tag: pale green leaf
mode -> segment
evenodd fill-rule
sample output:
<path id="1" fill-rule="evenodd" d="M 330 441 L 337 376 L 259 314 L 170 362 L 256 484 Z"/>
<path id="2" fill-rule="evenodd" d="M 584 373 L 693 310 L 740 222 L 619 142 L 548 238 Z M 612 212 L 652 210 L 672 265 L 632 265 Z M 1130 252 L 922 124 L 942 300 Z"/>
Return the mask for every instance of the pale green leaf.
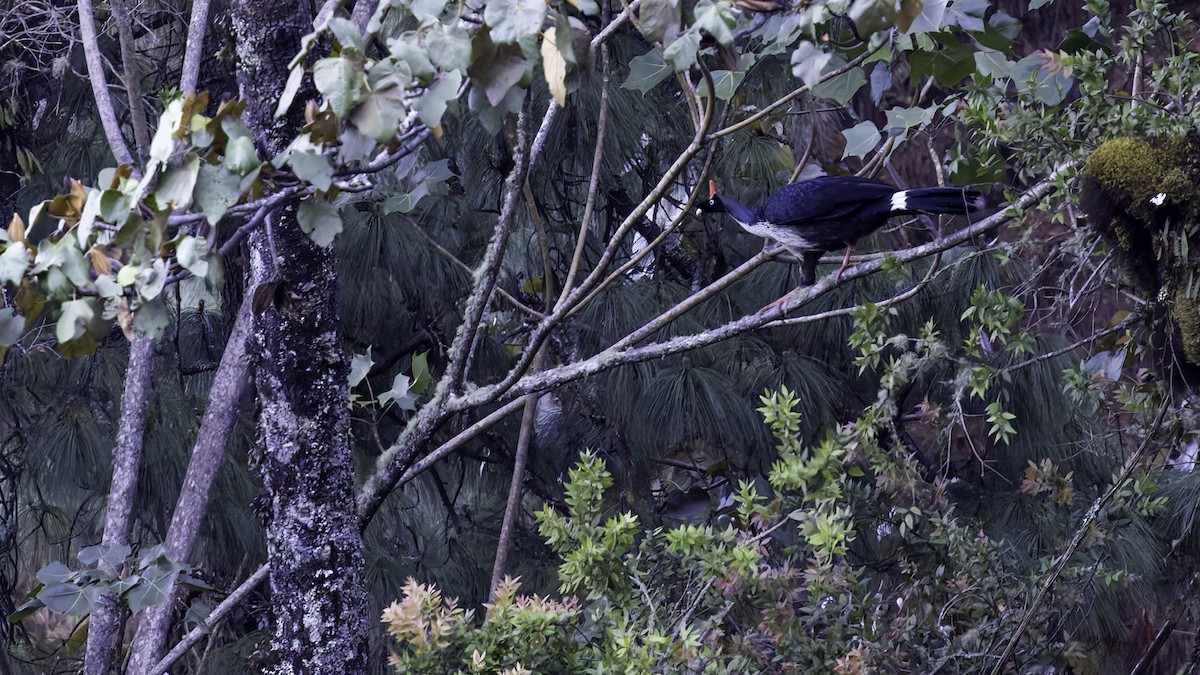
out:
<path id="1" fill-rule="evenodd" d="M 193 153 L 189 153 L 182 164 L 170 166 L 164 171 L 159 179 L 154 193 L 155 201 L 159 208 L 185 209 L 191 204 L 200 166 L 200 158 Z"/>
<path id="2" fill-rule="evenodd" d="M 816 86 L 820 81 L 821 76 L 832 55 L 808 41 L 802 41 L 794 51 L 791 58 L 793 75 L 810 87 Z"/>
<path id="3" fill-rule="evenodd" d="M 862 67 L 855 67 L 821 83 L 814 88 L 813 95 L 819 98 L 832 100 L 841 105 L 846 105 L 853 97 L 866 83 L 866 77 Z"/>
<path id="4" fill-rule="evenodd" d="M 56 337 L 59 343 L 65 343 L 80 337 L 83 335 L 89 322 L 95 317 L 94 299 L 85 298 L 62 303 L 60 317 L 56 326 Z"/>
<path id="5" fill-rule="evenodd" d="M 194 192 L 195 203 L 205 215 L 209 224 L 214 225 L 221 219 L 230 207 L 238 203 L 242 194 L 240 178 L 223 167 L 201 163 Z"/>
<path id="6" fill-rule="evenodd" d="M 315 87 L 329 103 L 335 115 L 342 119 L 362 100 L 366 92 L 364 77 L 364 62 L 361 53 L 354 52 L 348 55 L 320 59 L 313 67 L 313 78 Z"/>
<path id="7" fill-rule="evenodd" d="M 688 70 L 696 64 L 696 57 L 700 44 L 700 33 L 694 26 L 681 35 L 664 50 L 663 55 L 664 61 L 672 66 L 674 71 L 681 72 Z"/>
<path id="8" fill-rule="evenodd" d="M 6 284 L 19 285 L 24 277 L 29 267 L 28 249 L 23 242 L 11 242 L 0 256 L 0 283 Z"/>
<path id="9" fill-rule="evenodd" d="M 547 3 L 543 0 L 489 0 L 484 12 L 485 21 L 490 28 L 491 39 L 498 44 L 511 43 L 540 34 L 547 10 Z"/>
<path id="10" fill-rule="evenodd" d="M 407 111 L 403 98 L 403 89 L 394 83 L 389 83 L 368 95 L 366 99 L 350 114 L 350 121 L 364 135 L 385 142 L 393 138 L 400 120 L 406 115 Z"/>
<path id="11" fill-rule="evenodd" d="M 661 42 L 665 44 L 671 44 L 680 33 L 681 19 L 680 0 L 643 0 L 638 11 L 641 32 L 648 42 Z"/>
<path id="12" fill-rule="evenodd" d="M 151 159 L 163 165 L 167 163 L 175 147 L 175 134 L 183 122 L 184 98 L 175 98 L 166 108 L 160 117 L 159 124 L 151 143 L 150 150 Z"/>
<path id="13" fill-rule="evenodd" d="M 209 267 L 206 257 L 207 251 L 205 238 L 184 235 L 177 245 L 176 256 L 180 265 L 191 272 L 194 276 L 202 278 L 207 276 Z"/>
<path id="14" fill-rule="evenodd" d="M 629 76 L 623 84 L 622 88 L 633 90 L 644 94 L 672 75 L 674 69 L 665 62 L 662 52 L 656 48 L 645 54 L 631 59 L 629 66 Z"/>
<path id="15" fill-rule="evenodd" d="M 276 118 L 282 117 L 290 107 L 303 81 L 304 69 L 300 64 L 291 69 L 290 73 L 280 97 L 274 116 Z M 211 143 L 211 140 L 207 143 L 202 143 L 201 146 L 205 147 Z"/>
<path id="16" fill-rule="evenodd" d="M 327 191 L 331 188 L 334 172 L 334 168 L 326 155 L 315 149 L 307 149 L 305 150 L 294 150 L 290 155 L 288 162 L 298 178 L 309 183 L 321 191 Z"/>
<path id="17" fill-rule="evenodd" d="M 429 127 L 434 127 L 439 124 L 447 109 L 449 102 L 456 98 L 462 81 L 462 74 L 458 71 L 451 71 L 442 74 L 424 93 L 416 103 L 415 107 L 422 122 Z"/>
<path id="18" fill-rule="evenodd" d="M 16 343 L 23 333 L 26 321 L 25 317 L 15 313 L 15 309 L 11 307 L 5 307 L 0 310 L 0 347 L 7 347 Z"/>
<path id="19" fill-rule="evenodd" d="M 694 8 L 695 26 L 707 32 L 722 45 L 727 45 L 732 42 L 734 37 L 733 30 L 736 26 L 736 21 L 733 15 L 731 6 L 725 1 L 700 0 Z"/>
<path id="20" fill-rule="evenodd" d="M 349 377 L 349 387 L 354 388 L 365 379 L 374 363 L 371 353 L 371 346 L 367 350 L 364 354 L 355 354 L 352 356 Z"/>
<path id="21" fill-rule="evenodd" d="M 342 231 L 342 221 L 337 209 L 329 203 L 309 200 L 300 204 L 297 213 L 297 219 L 301 228 L 312 240 L 317 246 L 326 247 L 332 243 L 336 235 Z"/>
<path id="22" fill-rule="evenodd" d="M 471 40 L 466 31 L 458 27 L 447 27 L 440 23 L 435 23 L 425 36 L 427 53 L 431 62 L 439 68 L 445 71 L 453 70 L 464 71 L 469 67 L 472 53 Z"/>
<path id="23" fill-rule="evenodd" d="M 882 139 L 882 135 L 873 122 L 864 121 L 842 132 L 846 142 L 846 146 L 841 158 L 854 157 L 864 157 L 875 149 Z"/>
<path id="24" fill-rule="evenodd" d="M 226 154 L 224 160 L 224 165 L 226 169 L 240 176 L 244 176 L 260 166 L 261 162 L 258 156 L 252 139 L 248 136 L 231 137 L 226 146 Z"/>

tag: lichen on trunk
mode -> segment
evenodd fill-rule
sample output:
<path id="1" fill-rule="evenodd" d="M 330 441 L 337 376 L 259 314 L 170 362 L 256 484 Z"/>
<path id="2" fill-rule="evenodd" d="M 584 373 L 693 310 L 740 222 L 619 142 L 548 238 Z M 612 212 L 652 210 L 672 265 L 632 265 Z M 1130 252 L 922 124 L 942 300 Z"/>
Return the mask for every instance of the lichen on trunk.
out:
<path id="1" fill-rule="evenodd" d="M 261 453 L 259 461 L 268 503 L 267 523 L 273 629 L 270 660 L 264 667 L 269 673 L 366 673 L 368 625 L 363 551 L 355 507 L 354 470 L 349 444 L 348 359 L 342 347 L 333 252 L 316 246 L 301 230 L 295 216 L 298 203 L 291 203 L 268 218 L 266 228 L 250 238 L 252 284 L 272 284 L 274 300 L 257 319 L 253 335 L 258 353 L 256 379 L 261 405 Z M 238 0 L 235 6 L 241 96 L 248 102 L 243 118 L 258 141 L 260 153 L 267 158 L 283 150 L 302 126 L 298 112 L 276 121 L 272 113 L 287 77 L 288 63 L 299 47 L 301 37 L 311 29 L 312 6 L 306 1 L 263 2 Z"/>

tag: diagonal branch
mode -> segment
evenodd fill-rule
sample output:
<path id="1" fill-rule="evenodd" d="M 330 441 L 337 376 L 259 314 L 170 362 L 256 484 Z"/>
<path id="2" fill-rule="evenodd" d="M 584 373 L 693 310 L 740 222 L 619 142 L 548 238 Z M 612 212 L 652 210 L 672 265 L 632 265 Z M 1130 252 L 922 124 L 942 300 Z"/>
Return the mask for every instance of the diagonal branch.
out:
<path id="1" fill-rule="evenodd" d="M 248 382 L 251 364 L 247 348 L 253 322 L 252 303 L 253 293 L 246 293 L 210 388 L 209 403 L 198 430 L 192 454 L 163 546 L 164 554 L 172 561 L 185 562 L 191 557 L 209 501 L 212 488 L 225 454 L 228 438 L 236 420 L 237 407 Z M 170 600 L 149 607 L 141 619 L 132 646 L 127 675 L 146 675 L 151 672 L 146 668 L 160 656 L 171 625 L 174 603 Z M 170 585 L 164 590 L 169 599 L 173 594 Z"/>
<path id="2" fill-rule="evenodd" d="M 115 158 L 119 164 L 136 165 L 123 138 L 109 92 L 103 65 L 103 60 L 98 43 L 92 4 L 92 0 L 77 0 L 81 35 L 89 79 L 107 141 Z"/>

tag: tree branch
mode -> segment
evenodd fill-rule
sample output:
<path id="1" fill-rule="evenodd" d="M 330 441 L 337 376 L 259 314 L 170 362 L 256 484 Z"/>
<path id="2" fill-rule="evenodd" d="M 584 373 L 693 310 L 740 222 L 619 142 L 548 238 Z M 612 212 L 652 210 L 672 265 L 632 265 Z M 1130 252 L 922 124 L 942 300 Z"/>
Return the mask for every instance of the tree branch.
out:
<path id="1" fill-rule="evenodd" d="M 247 384 L 251 367 L 247 346 L 253 322 L 252 302 L 253 292 L 247 292 L 244 298 L 215 374 L 209 395 L 209 403 L 197 434 L 192 454 L 163 546 L 164 554 L 172 561 L 185 562 L 191 557 L 217 474 L 224 457 L 228 439 L 236 419 L 237 408 Z M 132 645 L 127 675 L 149 675 L 148 666 L 159 657 L 171 625 L 174 603 L 169 600 L 149 607 L 142 618 Z M 164 590 L 169 599 L 173 594 L 173 583 Z"/>
<path id="2" fill-rule="evenodd" d="M 146 335 L 136 333 L 131 343 L 121 407 L 121 414 L 116 446 L 113 455 L 112 480 L 107 503 L 105 527 L 101 544 L 111 547 L 128 546 L 132 526 L 134 505 L 148 409 L 152 395 L 151 381 L 154 363 L 154 340 Z M 120 608 L 115 595 L 104 595 L 91 615 L 83 673 L 87 675 L 104 675 L 108 673 L 116 650 L 120 623 Z M 115 574 L 120 571 L 101 557 L 98 567 L 103 571 Z"/>
<path id="3" fill-rule="evenodd" d="M 93 94 L 109 146 L 118 163 L 136 166 L 135 162 L 129 151 L 121 132 L 109 93 L 103 65 L 103 61 L 98 44 L 93 9 L 91 0 L 77 0 L 82 42 L 89 79 Z"/>

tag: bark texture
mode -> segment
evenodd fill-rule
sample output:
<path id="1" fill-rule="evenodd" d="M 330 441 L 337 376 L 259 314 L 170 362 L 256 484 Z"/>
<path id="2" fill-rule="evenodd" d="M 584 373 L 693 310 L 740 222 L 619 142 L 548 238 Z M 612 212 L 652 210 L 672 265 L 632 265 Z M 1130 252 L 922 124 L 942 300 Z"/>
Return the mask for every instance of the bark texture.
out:
<path id="1" fill-rule="evenodd" d="M 246 387 L 248 371 L 247 344 L 253 318 L 247 301 L 239 311 L 210 389 L 208 406 L 201 423 L 171 523 L 163 545 L 165 555 L 173 561 L 186 562 L 191 556 L 207 507 L 211 490 L 224 457 L 228 439 L 236 419 L 237 407 Z M 131 645 L 128 675 L 146 675 L 162 653 L 176 605 L 170 601 L 147 608 L 138 625 L 136 636 Z"/>
<path id="2" fill-rule="evenodd" d="M 108 546 L 123 546 L 129 544 L 139 467 L 142 454 L 144 433 L 152 390 L 151 384 L 154 361 L 154 340 L 145 335 L 137 334 L 132 341 L 121 404 L 121 415 L 113 460 L 112 479 L 107 505 L 105 526 L 102 543 Z M 103 675 L 109 672 L 117 644 L 117 637 L 120 630 L 120 608 L 114 596 L 102 596 L 91 616 L 83 672 L 87 675 Z M 102 560 L 99 564 L 100 568 L 111 573 L 117 572 L 115 568 Z"/>
<path id="3" fill-rule="evenodd" d="M 268 673 L 350 674 L 367 672 L 367 609 L 362 542 L 355 507 L 354 468 L 349 445 L 349 362 L 341 343 L 333 250 L 319 248 L 301 231 L 295 216 L 298 203 L 292 202 L 267 218 L 266 227 L 250 237 L 252 283 L 271 289 L 272 301 L 255 323 L 253 338 L 260 353 L 255 377 L 261 404 L 262 474 L 269 505 L 267 530 L 273 621 L 272 653 Z M 238 78 L 241 96 L 247 101 L 244 120 L 257 137 L 264 157 L 280 152 L 301 127 L 299 104 L 292 116 L 277 120 L 272 116 L 288 73 L 287 65 L 311 26 L 313 8 L 308 2 L 293 0 L 264 3 L 257 0 L 237 0 L 234 5 L 239 61 Z"/>

